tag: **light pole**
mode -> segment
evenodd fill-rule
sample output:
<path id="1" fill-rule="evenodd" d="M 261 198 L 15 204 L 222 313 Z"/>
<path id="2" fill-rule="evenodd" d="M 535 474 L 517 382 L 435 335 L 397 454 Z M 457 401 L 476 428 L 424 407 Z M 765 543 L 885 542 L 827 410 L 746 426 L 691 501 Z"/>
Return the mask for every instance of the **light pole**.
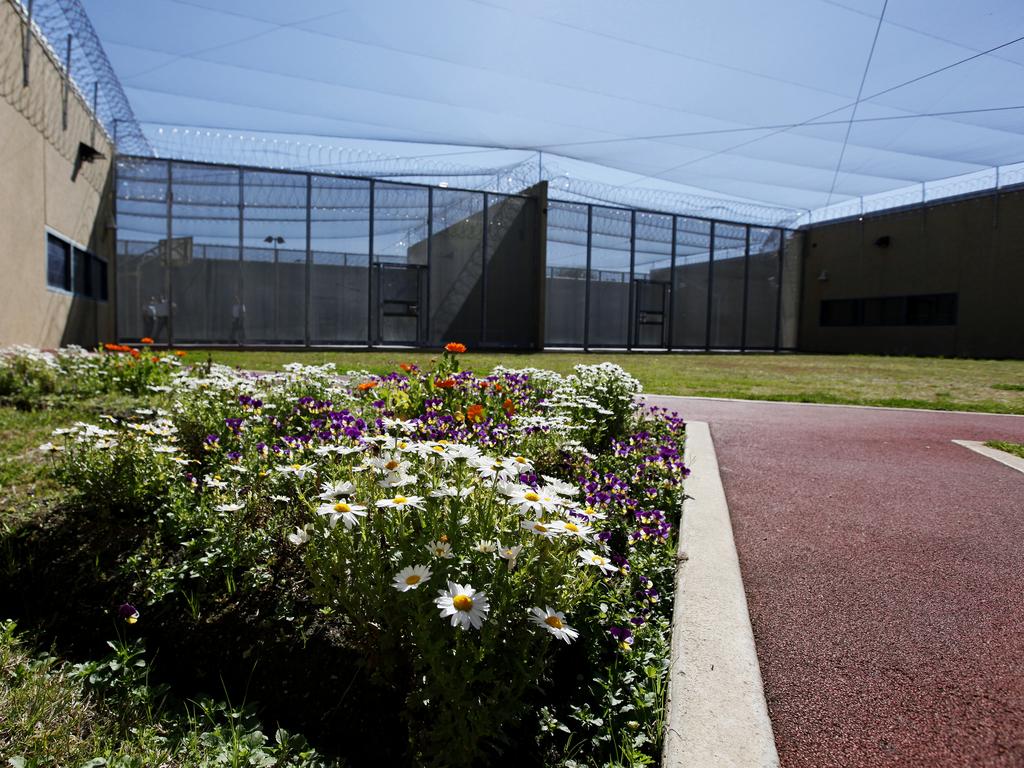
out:
<path id="1" fill-rule="evenodd" d="M 278 235 L 269 235 L 264 238 L 264 242 L 273 245 L 273 312 L 274 332 L 276 336 L 279 332 L 278 326 L 279 316 L 279 294 L 280 290 L 279 279 L 279 246 L 285 243 L 285 237 Z"/>

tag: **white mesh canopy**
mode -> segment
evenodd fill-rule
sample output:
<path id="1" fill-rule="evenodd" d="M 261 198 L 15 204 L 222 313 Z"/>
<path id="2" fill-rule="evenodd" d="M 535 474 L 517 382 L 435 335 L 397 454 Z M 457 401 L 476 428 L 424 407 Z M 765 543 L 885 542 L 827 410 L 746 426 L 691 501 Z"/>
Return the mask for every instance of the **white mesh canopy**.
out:
<path id="1" fill-rule="evenodd" d="M 620 2 L 608 0 L 376 0 L 372 3 L 335 0 L 151 0 L 144 2 L 83 1 L 145 132 L 159 152 L 205 153 L 202 159 L 244 162 L 266 152 L 267 136 L 279 161 L 362 175 L 384 157 L 423 163 L 425 177 L 480 173 L 479 186 L 546 175 L 566 199 L 603 199 L 667 209 L 683 204 L 734 207 L 741 219 L 773 223 L 809 220 L 1024 181 L 1024 2 L 1017 0 L 789 0 L 756 3 L 746 0 Z M 325 156 L 324 144 L 358 148 Z"/>

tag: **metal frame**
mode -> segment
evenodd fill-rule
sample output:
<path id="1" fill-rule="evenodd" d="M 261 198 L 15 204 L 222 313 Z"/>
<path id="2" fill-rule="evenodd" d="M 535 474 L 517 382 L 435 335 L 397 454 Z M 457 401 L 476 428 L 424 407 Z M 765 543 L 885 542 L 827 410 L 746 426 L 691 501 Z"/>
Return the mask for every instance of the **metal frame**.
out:
<path id="1" fill-rule="evenodd" d="M 367 276 L 366 347 L 382 346 L 380 265 L 375 250 L 376 198 L 380 182 L 392 187 L 427 190 L 426 276 L 418 288 L 422 300 L 417 325 L 416 345 L 431 344 L 430 299 L 433 252 L 435 187 L 412 182 L 381 180 L 351 175 L 264 168 L 258 166 L 166 159 L 166 237 L 168 244 L 173 240 L 175 166 L 228 170 L 238 173 L 238 300 L 245 302 L 244 258 L 245 246 L 245 177 L 246 171 L 305 177 L 305 295 L 303 347 L 313 348 L 312 270 L 313 262 L 312 229 L 313 177 L 339 179 L 367 183 L 369 190 Z M 677 344 L 675 322 L 677 317 L 680 219 L 708 223 L 707 295 L 703 351 L 728 348 L 712 343 L 713 331 L 717 224 L 744 227 L 743 280 L 740 344 L 740 351 L 755 350 L 747 345 L 749 320 L 751 237 L 753 227 L 778 231 L 779 239 L 774 338 L 774 346 L 755 349 L 781 351 L 781 332 L 786 229 L 728 221 L 701 216 L 608 205 L 600 206 L 611 211 L 629 212 L 629 262 L 625 348 L 629 351 L 640 346 L 637 312 L 638 295 L 636 283 L 638 239 L 637 218 L 641 213 L 671 218 L 667 327 L 661 341 L 667 351 L 702 348 Z M 528 194 L 499 194 L 446 186 L 445 191 L 482 196 L 480 341 L 486 343 L 488 328 L 488 249 L 491 243 L 489 208 L 495 198 L 536 200 Z M 551 199 L 549 203 L 586 208 L 586 252 L 582 349 L 615 348 L 617 344 L 593 344 L 591 340 L 594 216 L 595 204 Z M 165 256 L 165 282 L 168 305 L 167 333 L 169 345 L 174 343 L 174 283 L 169 244 Z M 118 160 L 153 163 L 156 159 L 127 155 Z M 214 184 L 201 179 L 187 183 L 200 186 Z M 118 173 L 118 179 L 134 180 L 132 176 Z M 117 305 L 117 282 L 115 270 L 114 294 Z M 135 178 L 139 181 L 158 181 L 151 178 Z"/>

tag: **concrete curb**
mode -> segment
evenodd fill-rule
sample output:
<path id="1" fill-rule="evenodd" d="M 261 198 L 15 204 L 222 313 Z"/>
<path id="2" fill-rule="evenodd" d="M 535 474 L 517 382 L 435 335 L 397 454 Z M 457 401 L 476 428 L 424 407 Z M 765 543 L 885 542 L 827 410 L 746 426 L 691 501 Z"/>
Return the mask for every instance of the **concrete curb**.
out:
<path id="1" fill-rule="evenodd" d="M 1024 459 L 1018 457 L 1012 454 L 986 446 L 981 441 L 957 440 L 952 440 L 953 443 L 957 444 L 986 457 L 997 461 L 1007 466 L 1020 472 L 1024 473 Z"/>
<path id="2" fill-rule="evenodd" d="M 665 733 L 662 767 L 670 768 L 775 768 L 779 763 L 764 693 L 726 499 L 708 423 L 687 421 L 685 459 L 691 473 L 686 483 L 680 536 Z"/>
<path id="3" fill-rule="evenodd" d="M 780 400 L 767 400 L 732 398 L 686 395 L 668 395 L 646 392 L 639 395 L 640 399 L 650 397 L 672 399 L 697 400 L 738 403 L 787 405 L 792 406 L 807 406 L 821 408 L 850 408 L 911 413 L 920 412 L 924 413 L 955 414 L 975 416 L 1008 416 L 1024 419 L 1024 414 L 994 413 L 989 412 L 933 409 L 886 406 L 878 406 L 836 403 L 816 403 Z"/>

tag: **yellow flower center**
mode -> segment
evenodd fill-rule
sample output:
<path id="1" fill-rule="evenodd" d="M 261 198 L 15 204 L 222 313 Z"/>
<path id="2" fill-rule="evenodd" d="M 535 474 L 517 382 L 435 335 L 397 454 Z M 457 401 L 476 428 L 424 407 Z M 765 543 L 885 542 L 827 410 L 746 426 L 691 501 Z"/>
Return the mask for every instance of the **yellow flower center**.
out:
<path id="1" fill-rule="evenodd" d="M 351 507 L 347 504 L 343 502 L 339 502 L 334 505 L 334 510 L 339 513 L 347 513 L 351 511 Z"/>
<path id="2" fill-rule="evenodd" d="M 535 523 L 533 527 L 534 530 L 543 533 L 548 531 L 548 528 L 544 525 L 540 523 Z"/>
<path id="3" fill-rule="evenodd" d="M 417 584 L 421 581 L 422 577 L 417 574 L 411 574 L 405 578 L 405 583 L 408 585 L 413 585 Z"/>
<path id="4" fill-rule="evenodd" d="M 291 466 L 292 469 L 297 471 L 298 470 L 301 468 L 301 465 L 297 463 L 293 464 Z"/>
<path id="5" fill-rule="evenodd" d="M 397 460 L 392 459 L 385 464 L 385 468 L 390 471 L 394 470 L 401 465 Z"/>
<path id="6" fill-rule="evenodd" d="M 572 532 L 578 532 L 579 530 L 578 526 L 571 522 L 567 522 L 565 525 L 565 529 Z"/>
<path id="7" fill-rule="evenodd" d="M 457 610 L 465 612 L 471 610 L 473 606 L 473 600 L 468 595 L 460 594 L 453 597 L 453 605 Z"/>
<path id="8" fill-rule="evenodd" d="M 397 505 L 402 505 L 407 503 L 408 499 L 403 496 L 397 496 L 393 499 L 393 503 Z"/>
<path id="9" fill-rule="evenodd" d="M 560 629 L 564 626 L 562 621 L 555 614 L 550 616 L 545 617 L 544 622 L 547 625 L 556 629 Z"/>
<path id="10" fill-rule="evenodd" d="M 532 491 L 530 491 L 524 494 L 524 498 L 528 501 L 535 502 L 540 500 L 540 496 L 536 493 Z"/>
<path id="11" fill-rule="evenodd" d="M 527 461 L 524 457 L 518 456 L 514 458 L 515 463 L 523 464 L 527 463 Z"/>

